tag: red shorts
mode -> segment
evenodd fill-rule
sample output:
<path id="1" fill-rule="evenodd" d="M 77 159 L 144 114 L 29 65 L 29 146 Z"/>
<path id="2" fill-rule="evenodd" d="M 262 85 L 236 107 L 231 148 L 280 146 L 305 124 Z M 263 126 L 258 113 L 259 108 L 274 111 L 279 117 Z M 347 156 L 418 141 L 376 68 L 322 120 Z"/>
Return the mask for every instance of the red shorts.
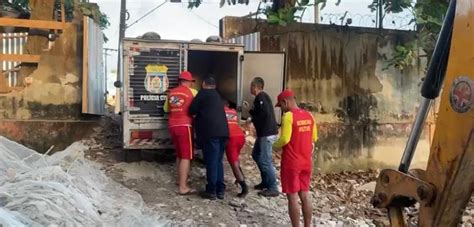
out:
<path id="1" fill-rule="evenodd" d="M 236 163 L 239 159 L 239 155 L 241 150 L 245 143 L 245 136 L 231 136 L 233 137 L 229 137 L 229 139 L 228 143 L 226 147 L 226 153 L 227 159 L 230 164 L 232 164 Z"/>
<path id="2" fill-rule="evenodd" d="M 193 132 L 191 127 L 187 126 L 173 126 L 175 127 L 170 127 L 169 130 L 171 135 L 172 141 L 175 147 L 176 153 L 177 158 L 181 159 L 192 160 L 194 151 L 193 146 Z"/>
<path id="3" fill-rule="evenodd" d="M 281 179 L 282 189 L 283 193 L 290 194 L 301 192 L 305 192 L 309 191 L 310 187 L 310 183 L 311 179 L 312 171 L 311 169 L 287 169 L 282 167 L 281 170 Z"/>

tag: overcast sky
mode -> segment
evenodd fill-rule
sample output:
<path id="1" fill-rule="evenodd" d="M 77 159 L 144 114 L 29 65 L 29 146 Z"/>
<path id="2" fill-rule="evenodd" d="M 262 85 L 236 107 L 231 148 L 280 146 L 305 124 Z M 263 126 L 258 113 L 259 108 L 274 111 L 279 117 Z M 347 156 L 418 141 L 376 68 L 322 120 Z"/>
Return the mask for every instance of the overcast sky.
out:
<path id="1" fill-rule="evenodd" d="M 257 10 L 260 0 L 250 0 L 249 5 L 240 5 L 219 7 L 219 0 L 204 0 L 203 4 L 199 8 L 191 10 L 187 8 L 188 5 L 187 0 L 182 0 L 184 3 L 172 3 L 168 2 L 140 21 L 126 30 L 126 37 L 135 37 L 141 35 L 146 32 L 153 31 L 158 33 L 164 39 L 189 40 L 196 38 L 203 40 L 210 36 L 219 34 L 219 20 L 225 16 L 241 16 L 246 15 Z M 376 14 L 369 11 L 368 6 L 373 0 L 342 0 L 339 6 L 335 5 L 336 0 L 328 0 L 327 6 L 320 12 L 323 18 L 322 23 L 336 22 L 347 11 L 350 13 L 346 16 L 352 18 L 354 26 L 374 26 L 373 19 Z M 118 45 L 119 23 L 120 0 L 92 0 L 89 2 L 95 2 L 99 4 L 101 11 L 107 14 L 111 23 L 110 27 L 104 31 L 109 40 L 104 46 L 108 48 L 116 49 Z M 162 0 L 127 0 L 127 7 L 130 17 L 126 24 L 131 24 L 155 7 L 166 1 Z M 385 27 L 408 29 L 407 25 L 411 18 L 405 13 L 398 15 L 386 16 L 387 20 Z M 314 22 L 314 11 L 311 6 L 304 12 L 302 21 L 310 23 Z M 116 53 L 111 53 L 111 56 L 107 58 L 109 72 L 116 70 Z M 112 78 L 107 81 L 111 86 L 114 79 Z M 114 76 L 109 73 L 109 78 Z"/>

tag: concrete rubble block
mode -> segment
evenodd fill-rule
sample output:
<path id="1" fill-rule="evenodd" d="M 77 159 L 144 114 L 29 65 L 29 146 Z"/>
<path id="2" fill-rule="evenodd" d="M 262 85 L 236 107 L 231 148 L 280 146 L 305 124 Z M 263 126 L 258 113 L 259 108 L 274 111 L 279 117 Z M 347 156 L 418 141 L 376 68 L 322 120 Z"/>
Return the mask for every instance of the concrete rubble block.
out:
<path id="1" fill-rule="evenodd" d="M 373 192 L 375 191 L 376 183 L 377 182 L 373 181 L 371 182 L 370 182 L 361 186 L 356 188 L 356 190 L 363 191 L 368 191 Z"/>

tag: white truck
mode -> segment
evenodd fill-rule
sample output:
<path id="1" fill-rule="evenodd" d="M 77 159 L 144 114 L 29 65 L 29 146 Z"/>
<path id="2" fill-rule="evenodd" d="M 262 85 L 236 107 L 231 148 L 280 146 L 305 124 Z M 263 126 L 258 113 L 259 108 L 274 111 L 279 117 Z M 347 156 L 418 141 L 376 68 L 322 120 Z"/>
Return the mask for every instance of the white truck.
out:
<path id="1" fill-rule="evenodd" d="M 123 85 L 120 91 L 123 139 L 123 149 L 152 149 L 157 150 L 173 148 L 167 126 L 167 114 L 162 110 L 166 97 L 166 91 L 177 86 L 179 73 L 186 70 L 191 72 L 196 80 L 195 87 L 199 89 L 202 78 L 210 74 L 215 75 L 217 82 L 217 88 L 223 97 L 236 104 L 241 117 L 248 117 L 248 110 L 242 107 L 243 101 L 253 102 L 249 87 L 253 77 L 258 76 L 263 77 L 266 83 L 265 89 L 273 99 L 283 90 L 285 66 L 285 54 L 281 52 L 273 53 L 245 52 L 242 44 L 211 43 L 163 40 L 152 40 L 125 38 L 123 44 L 123 73 L 122 77 Z M 276 108 L 277 120 L 281 114 Z"/>

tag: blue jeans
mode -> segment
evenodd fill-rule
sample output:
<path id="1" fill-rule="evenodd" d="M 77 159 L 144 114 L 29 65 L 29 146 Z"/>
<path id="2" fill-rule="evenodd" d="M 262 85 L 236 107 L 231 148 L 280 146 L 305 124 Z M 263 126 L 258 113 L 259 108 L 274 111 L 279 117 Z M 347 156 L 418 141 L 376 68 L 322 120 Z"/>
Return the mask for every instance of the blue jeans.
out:
<path id="1" fill-rule="evenodd" d="M 205 141 L 202 141 L 203 156 L 206 167 L 206 177 L 207 179 L 206 192 L 211 194 L 218 195 L 224 195 L 225 187 L 224 181 L 223 158 L 224 153 L 228 138 L 222 137 L 224 138 L 211 138 Z"/>
<path id="2" fill-rule="evenodd" d="M 275 169 L 272 160 L 272 146 L 276 139 L 276 136 L 270 136 L 266 137 L 258 137 L 255 142 L 252 153 L 252 157 L 256 163 L 260 171 L 262 181 L 262 185 L 266 188 L 270 190 L 278 190 L 276 180 Z"/>

